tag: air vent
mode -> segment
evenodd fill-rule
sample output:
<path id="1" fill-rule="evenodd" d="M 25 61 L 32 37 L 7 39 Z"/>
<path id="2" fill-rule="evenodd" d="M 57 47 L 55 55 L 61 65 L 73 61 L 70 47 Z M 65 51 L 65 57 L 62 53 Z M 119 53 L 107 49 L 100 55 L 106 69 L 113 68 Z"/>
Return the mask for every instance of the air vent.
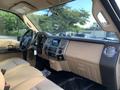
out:
<path id="1" fill-rule="evenodd" d="M 116 53 L 116 48 L 112 46 L 107 46 L 109 47 L 105 48 L 104 53 L 107 57 L 114 57 L 114 56 Z"/>

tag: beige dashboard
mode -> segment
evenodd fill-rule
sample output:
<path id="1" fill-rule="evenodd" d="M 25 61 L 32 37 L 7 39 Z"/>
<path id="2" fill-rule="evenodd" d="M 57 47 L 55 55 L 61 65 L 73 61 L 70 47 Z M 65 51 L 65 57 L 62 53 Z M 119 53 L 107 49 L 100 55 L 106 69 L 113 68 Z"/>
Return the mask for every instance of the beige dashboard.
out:
<path id="1" fill-rule="evenodd" d="M 84 77 L 101 84 L 102 83 L 101 78 L 100 71 L 100 67 L 99 65 L 101 56 L 104 46 L 103 44 L 99 44 L 83 42 L 73 41 L 66 40 L 63 46 L 65 46 L 63 50 L 64 60 L 56 60 L 56 58 L 48 57 L 50 56 L 46 55 L 44 49 L 43 52 L 44 52 L 42 56 L 46 59 L 50 61 L 50 67 L 55 70 L 58 71 L 67 71 L 72 72 L 76 74 Z"/>
<path id="2" fill-rule="evenodd" d="M 70 41 L 70 42 L 66 51 L 65 56 L 67 58 L 65 58 L 68 63 L 69 67 L 72 72 L 84 77 L 99 83 L 101 83 L 100 69 L 99 65 L 102 52 L 102 51 L 104 47 L 104 45 L 100 44 L 79 42 L 74 41 Z"/>
<path id="3" fill-rule="evenodd" d="M 103 85 L 107 87 L 112 90 L 114 89 L 112 88 L 120 88 L 120 78 L 119 80 L 120 74 L 119 75 L 120 69 L 119 71 L 120 63 L 119 65 L 120 59 L 119 60 L 120 51 L 120 43 L 118 42 L 99 41 L 83 40 L 71 39 L 59 38 L 49 37 L 49 39 L 48 37 L 44 43 L 43 42 L 42 53 L 38 55 L 45 60 L 49 60 L 45 62 L 49 62 L 51 68 L 57 71 L 65 71 L 74 73 L 80 76 L 88 79 Z M 120 89 L 115 89 L 118 90 Z"/>

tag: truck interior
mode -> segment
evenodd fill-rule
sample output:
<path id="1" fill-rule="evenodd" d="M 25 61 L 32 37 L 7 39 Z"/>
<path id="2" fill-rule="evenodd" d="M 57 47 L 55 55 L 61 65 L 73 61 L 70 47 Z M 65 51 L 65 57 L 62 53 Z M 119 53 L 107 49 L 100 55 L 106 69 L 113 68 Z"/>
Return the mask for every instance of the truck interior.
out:
<path id="1" fill-rule="evenodd" d="M 120 5 L 119 0 L 0 0 L 0 90 L 120 90 Z"/>

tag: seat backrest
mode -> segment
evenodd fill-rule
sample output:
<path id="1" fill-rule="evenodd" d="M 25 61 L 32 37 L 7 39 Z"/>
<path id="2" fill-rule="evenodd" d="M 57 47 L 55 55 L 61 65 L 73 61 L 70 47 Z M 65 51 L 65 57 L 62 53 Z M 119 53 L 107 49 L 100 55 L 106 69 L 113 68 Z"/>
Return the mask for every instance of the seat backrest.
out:
<path id="1" fill-rule="evenodd" d="M 5 81 L 4 77 L 1 71 L 0 72 L 0 90 L 4 90 L 5 82 Z"/>

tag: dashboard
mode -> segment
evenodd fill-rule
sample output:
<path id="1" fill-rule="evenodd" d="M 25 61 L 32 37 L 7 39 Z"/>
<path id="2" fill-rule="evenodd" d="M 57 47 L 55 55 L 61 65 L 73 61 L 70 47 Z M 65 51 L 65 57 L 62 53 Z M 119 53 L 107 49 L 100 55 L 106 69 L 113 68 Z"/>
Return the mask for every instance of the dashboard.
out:
<path id="1" fill-rule="evenodd" d="M 57 71 L 66 71 L 74 73 L 83 77 L 91 80 L 98 83 L 108 87 L 111 88 L 120 88 L 120 68 L 120 58 L 120 45 L 119 43 L 109 42 L 96 42 L 88 41 L 72 40 L 68 39 L 58 38 L 49 37 L 44 41 L 42 49 L 42 54 L 38 55 L 48 61 L 49 61 L 50 65 L 51 68 Z"/>

